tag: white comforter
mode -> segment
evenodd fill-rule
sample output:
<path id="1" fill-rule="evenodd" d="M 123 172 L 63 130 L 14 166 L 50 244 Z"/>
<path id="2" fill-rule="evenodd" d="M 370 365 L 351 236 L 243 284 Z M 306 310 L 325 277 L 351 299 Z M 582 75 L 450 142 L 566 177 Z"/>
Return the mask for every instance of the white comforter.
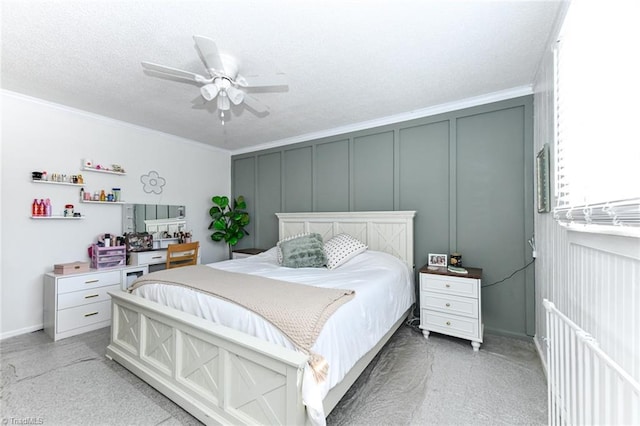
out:
<path id="1" fill-rule="evenodd" d="M 404 262 L 388 254 L 369 250 L 359 255 L 340 267 L 332 270 L 324 268 L 287 268 L 277 265 L 276 249 L 272 248 L 264 253 L 246 258 L 209 264 L 213 268 L 258 275 L 293 282 L 321 287 L 342 288 L 355 290 L 356 297 L 338 309 L 325 325 L 312 349 L 325 357 L 329 364 L 328 380 L 317 386 L 308 368 L 304 374 L 302 394 L 311 421 L 315 424 L 324 424 L 324 413 L 322 401 L 332 387 L 340 382 L 357 361 L 374 346 L 400 317 L 414 302 L 413 274 Z M 139 287 L 133 293 L 142 297 L 227 326 L 294 350 L 293 345 L 279 330 L 256 314 L 232 303 L 189 289 L 170 285 L 152 284 Z"/>

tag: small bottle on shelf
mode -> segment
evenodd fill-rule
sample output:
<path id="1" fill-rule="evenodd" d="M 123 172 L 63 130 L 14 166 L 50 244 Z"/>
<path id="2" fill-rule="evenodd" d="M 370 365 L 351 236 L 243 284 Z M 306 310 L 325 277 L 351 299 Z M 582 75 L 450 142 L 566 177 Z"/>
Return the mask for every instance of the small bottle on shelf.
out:
<path id="1" fill-rule="evenodd" d="M 52 214 L 52 208 L 51 203 L 49 198 L 47 198 L 45 202 L 44 211 L 45 216 L 49 216 L 49 218 Z"/>
<path id="2" fill-rule="evenodd" d="M 38 203 L 37 199 L 34 199 L 32 205 L 32 216 L 37 216 L 38 214 Z"/>
<path id="3" fill-rule="evenodd" d="M 104 191 L 105 190 L 101 190 L 99 198 L 99 201 L 106 201 L 106 195 Z"/>

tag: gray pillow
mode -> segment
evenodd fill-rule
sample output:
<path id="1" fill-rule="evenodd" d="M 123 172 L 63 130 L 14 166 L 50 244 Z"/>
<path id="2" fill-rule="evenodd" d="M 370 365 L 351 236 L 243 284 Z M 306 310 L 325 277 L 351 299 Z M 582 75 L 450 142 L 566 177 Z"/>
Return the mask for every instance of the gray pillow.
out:
<path id="1" fill-rule="evenodd" d="M 311 267 L 323 267 L 326 263 L 326 256 L 323 249 L 323 241 L 321 235 L 316 233 L 311 234 L 281 242 L 280 247 L 283 255 L 282 266 L 294 268 Z"/>

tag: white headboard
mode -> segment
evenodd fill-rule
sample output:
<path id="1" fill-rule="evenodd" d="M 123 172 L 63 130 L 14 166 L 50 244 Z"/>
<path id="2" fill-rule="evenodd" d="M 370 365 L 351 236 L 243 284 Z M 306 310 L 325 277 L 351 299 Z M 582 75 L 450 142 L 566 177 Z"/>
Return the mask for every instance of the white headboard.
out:
<path id="1" fill-rule="evenodd" d="M 416 211 L 374 211 L 372 212 L 317 212 L 295 213 L 276 213 L 279 220 L 279 239 L 305 232 L 312 232 L 320 234 L 325 242 L 336 234 L 345 233 L 350 235 L 367 244 L 370 249 L 391 254 L 403 260 L 413 269 L 414 265 L 414 248 L 413 220 Z"/>

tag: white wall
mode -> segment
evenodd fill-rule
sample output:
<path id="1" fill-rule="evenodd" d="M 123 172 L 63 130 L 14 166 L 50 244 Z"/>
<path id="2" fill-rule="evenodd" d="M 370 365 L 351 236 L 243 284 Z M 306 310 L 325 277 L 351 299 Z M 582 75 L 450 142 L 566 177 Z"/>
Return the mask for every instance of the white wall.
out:
<path id="1" fill-rule="evenodd" d="M 536 340 L 544 362 L 546 357 L 546 320 L 542 300 L 546 298 L 554 302 L 559 309 L 581 327 L 594 336 L 602 349 L 636 379 L 640 381 L 640 238 L 570 231 L 556 222 L 551 213 L 535 214 L 535 235 L 538 255 L 535 267 L 536 295 Z M 534 147 L 536 154 L 545 143 L 549 143 L 552 163 L 551 170 L 554 170 L 554 103 L 553 44 L 557 38 L 553 37 L 550 41 L 535 82 L 534 91 Z"/>
<path id="2" fill-rule="evenodd" d="M 122 199 L 127 202 L 153 204 L 185 204 L 188 224 L 201 244 L 202 263 L 225 259 L 227 252 L 224 245 L 212 242 L 207 228 L 210 222 L 208 213 L 213 195 L 230 194 L 230 156 L 229 152 L 184 139 L 9 92 L 2 91 L 1 202 L 1 295 L 0 338 L 41 329 L 43 322 L 43 273 L 51 270 L 54 264 L 88 259 L 87 250 L 99 234 L 107 232 L 120 234 L 122 205 L 79 204 L 79 188 L 70 186 L 35 184 L 30 181 L 31 171 L 45 170 L 49 173 L 83 174 L 87 191 L 122 187 Z M 65 203 L 72 203 L 87 219 L 74 221 L 30 219 L 33 198 L 51 198 L 54 214 L 62 212 Z M 126 171 L 126 176 L 81 172 L 81 160 L 88 157 L 96 163 L 122 165 Z M 167 180 L 161 195 L 145 193 L 139 177 L 153 169 Z"/>

